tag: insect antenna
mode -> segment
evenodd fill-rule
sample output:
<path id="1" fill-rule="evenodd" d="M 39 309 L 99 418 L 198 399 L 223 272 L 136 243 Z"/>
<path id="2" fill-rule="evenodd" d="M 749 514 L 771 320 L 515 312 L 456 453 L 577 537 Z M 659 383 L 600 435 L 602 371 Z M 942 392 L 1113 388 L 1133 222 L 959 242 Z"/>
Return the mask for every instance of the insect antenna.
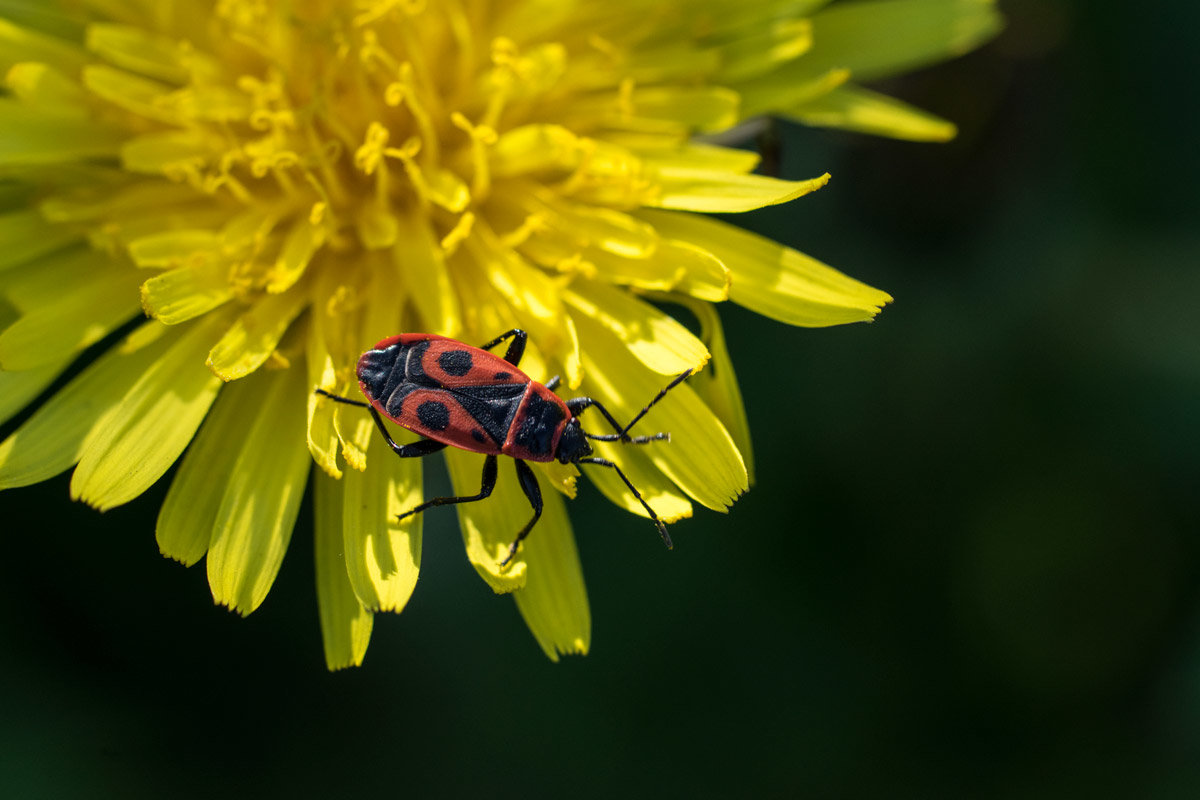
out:
<path id="1" fill-rule="evenodd" d="M 671 390 L 688 378 L 692 374 L 693 370 L 689 368 L 674 379 L 657 394 L 620 432 L 620 437 L 625 438 L 629 430 L 656 404 Z M 640 439 L 652 440 L 654 437 L 637 437 Z"/>

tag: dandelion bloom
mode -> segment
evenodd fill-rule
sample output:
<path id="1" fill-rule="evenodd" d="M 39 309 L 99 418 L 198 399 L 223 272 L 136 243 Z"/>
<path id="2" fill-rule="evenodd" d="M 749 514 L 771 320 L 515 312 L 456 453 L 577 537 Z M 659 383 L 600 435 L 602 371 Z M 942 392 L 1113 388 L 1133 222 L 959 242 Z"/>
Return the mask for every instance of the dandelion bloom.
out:
<path id="1" fill-rule="evenodd" d="M 645 427 L 673 433 L 670 445 L 596 449 L 619 463 L 665 521 L 689 516 L 694 503 L 723 512 L 748 486 L 749 432 L 714 304 L 728 300 L 791 325 L 822 326 L 871 319 L 890 298 L 800 253 L 696 212 L 741 212 L 793 200 L 824 185 L 829 176 L 791 182 L 754 173 L 755 154 L 699 141 L 762 114 L 913 139 L 940 140 L 954 135 L 950 123 L 854 84 L 962 53 L 994 34 L 1000 22 L 990 0 L 770 1 L 749 4 L 708 0 L 577 2 L 566 0 L 50 0 L 0 7 L 0 53 L 6 87 L 0 105 L 0 419 L 9 419 L 65 373 L 70 379 L 0 445 L 0 489 L 42 481 L 72 467 L 71 495 L 103 511 L 138 497 L 182 457 L 157 521 L 161 552 L 189 566 L 204 558 L 215 601 L 247 615 L 264 600 L 280 567 L 310 474 L 315 488 L 317 596 L 329 667 L 361 663 L 376 611 L 400 611 L 414 589 L 421 555 L 421 515 L 396 521 L 423 498 L 421 460 L 394 458 L 363 411 L 316 398 L 313 388 L 351 394 L 356 356 L 383 336 L 421 330 L 478 344 L 516 326 L 531 333 L 523 368 L 538 380 L 561 374 L 566 394 L 590 394 L 626 420 L 677 372 L 701 369 L 650 413 Z M 576 491 L 573 467 L 537 464 L 546 512 L 512 564 L 498 566 L 530 510 L 509 469 L 489 501 L 457 507 L 468 558 L 494 591 L 509 592 L 548 656 L 588 650 L 591 619 L 564 497 Z M 481 456 L 451 449 L 445 459 L 457 494 L 477 491 Z M 587 474 L 609 500 L 637 515 L 646 512 L 610 470 Z M 653 302 L 684 305 L 701 321 L 699 338 Z"/>

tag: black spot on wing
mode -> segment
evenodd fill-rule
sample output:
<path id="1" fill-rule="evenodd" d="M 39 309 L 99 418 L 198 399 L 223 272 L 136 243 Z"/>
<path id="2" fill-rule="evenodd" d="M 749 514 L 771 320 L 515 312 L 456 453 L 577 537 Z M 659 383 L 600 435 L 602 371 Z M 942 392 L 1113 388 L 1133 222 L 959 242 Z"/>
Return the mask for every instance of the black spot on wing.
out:
<path id="1" fill-rule="evenodd" d="M 499 384 L 491 385 L 457 387 L 450 389 L 462 406 L 493 440 L 498 445 L 502 445 L 507 437 L 508 431 L 526 388 L 523 384 Z"/>
<path id="2" fill-rule="evenodd" d="M 448 350 L 439 355 L 438 364 L 443 371 L 452 376 L 461 377 L 470 372 L 473 367 L 473 362 L 471 354 L 464 350 Z"/>
<path id="3" fill-rule="evenodd" d="M 471 435 L 474 440 L 482 444 L 486 442 L 487 438 L 481 429 L 471 429 Z"/>
<path id="4" fill-rule="evenodd" d="M 421 423 L 430 430 L 443 431 L 448 427 L 450 420 L 449 412 L 445 404 L 435 401 L 427 401 L 420 404 L 417 409 L 417 416 Z"/>
<path id="5" fill-rule="evenodd" d="M 499 371 L 494 374 L 493 378 L 496 380 L 507 380 L 512 377 L 512 373 L 503 371 Z"/>

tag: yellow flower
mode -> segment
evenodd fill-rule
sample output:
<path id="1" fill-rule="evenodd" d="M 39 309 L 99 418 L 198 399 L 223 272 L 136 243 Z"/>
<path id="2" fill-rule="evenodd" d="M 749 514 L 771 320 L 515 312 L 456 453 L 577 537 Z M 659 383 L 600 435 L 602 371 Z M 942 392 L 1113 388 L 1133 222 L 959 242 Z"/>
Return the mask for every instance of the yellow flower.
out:
<path id="1" fill-rule="evenodd" d="M 714 304 L 728 300 L 793 325 L 829 325 L 870 319 L 891 298 L 795 251 L 695 212 L 740 212 L 792 200 L 825 185 L 828 175 L 795 182 L 754 174 L 754 154 L 698 141 L 763 113 L 911 139 L 948 139 L 951 124 L 853 84 L 964 52 L 994 34 L 1000 22 L 990 0 L 771 1 L 748 4 L 710 0 L 571 2 L 567 0 L 52 0 L 0 6 L 0 171 L 0 419 L 7 419 L 63 374 L 71 379 L 0 446 L 0 488 L 28 485 L 74 466 L 71 495 L 103 510 L 136 498 L 183 456 L 158 519 L 161 552 L 190 566 L 205 557 L 214 600 L 246 615 L 264 600 L 280 566 L 311 471 L 315 488 L 317 589 L 328 664 L 332 669 L 362 662 L 375 611 L 400 611 L 414 589 L 421 555 L 421 515 L 395 520 L 423 498 L 419 459 L 397 459 L 378 441 L 366 413 L 316 398 L 313 388 L 348 394 L 357 355 L 387 334 L 432 331 L 477 344 L 518 325 L 531 333 L 523 368 L 538 380 L 560 373 L 569 392 L 593 395 L 626 420 L 675 374 L 713 362 L 649 413 L 644 429 L 671 431 L 672 443 L 635 448 L 599 445 L 600 455 L 617 460 L 665 521 L 690 516 L 694 503 L 723 512 L 748 487 L 749 433 Z M 510 593 L 549 657 L 589 648 L 590 612 L 563 495 L 574 496 L 574 469 L 538 465 L 546 513 L 509 568 L 498 566 L 530 508 L 507 469 L 490 501 L 457 507 L 469 559 L 493 590 Z M 477 491 L 481 456 L 450 450 L 446 460 L 457 493 Z M 587 476 L 607 498 L 637 515 L 646 513 L 614 474 L 595 469 Z M 648 301 L 667 300 L 693 309 L 704 327 L 700 338 Z M 99 342 L 90 364 L 76 359 Z"/>

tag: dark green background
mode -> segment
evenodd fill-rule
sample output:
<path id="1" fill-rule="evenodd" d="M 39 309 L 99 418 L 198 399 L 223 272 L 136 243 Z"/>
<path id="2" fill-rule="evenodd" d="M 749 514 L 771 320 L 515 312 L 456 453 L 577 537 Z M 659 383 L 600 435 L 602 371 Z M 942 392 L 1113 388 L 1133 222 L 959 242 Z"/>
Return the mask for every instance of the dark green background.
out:
<path id="1" fill-rule="evenodd" d="M 246 621 L 212 605 L 202 567 L 188 571 L 158 556 L 152 527 L 165 487 L 104 516 L 67 501 L 67 478 L 0 495 L 0 795 L 121 796 L 384 793 L 388 796 L 751 796 L 1194 797 L 1200 789 L 1200 550 L 1197 539 L 1200 360 L 1200 220 L 1195 4 L 1012 0 L 1009 31 L 981 52 L 883 87 L 961 123 L 960 139 L 937 147 L 782 126 L 782 169 L 788 177 L 835 176 L 821 193 L 743 220 L 894 294 L 896 301 L 875 324 L 820 330 L 789 329 L 729 306 L 723 313 L 756 438 L 759 484 L 728 516 L 703 512 L 674 528 L 675 552 L 586 488 L 572 509 L 595 618 L 592 655 L 554 665 L 543 657 L 509 599 L 492 595 L 467 564 L 449 514 L 429 516 L 421 583 L 403 615 L 378 617 L 365 667 L 333 675 L 324 671 L 313 587 L 311 509 L 307 503 L 277 584 L 264 606 Z"/>

